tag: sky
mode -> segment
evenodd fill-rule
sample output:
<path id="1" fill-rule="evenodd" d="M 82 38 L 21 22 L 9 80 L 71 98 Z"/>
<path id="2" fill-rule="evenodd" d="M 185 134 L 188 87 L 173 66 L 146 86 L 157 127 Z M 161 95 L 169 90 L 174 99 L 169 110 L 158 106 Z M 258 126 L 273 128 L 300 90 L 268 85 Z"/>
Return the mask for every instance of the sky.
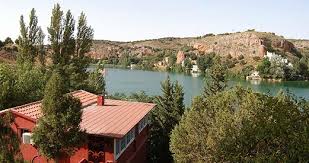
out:
<path id="1" fill-rule="evenodd" d="M 20 15 L 24 15 L 27 19 L 31 9 L 35 7 L 39 20 L 39 24 L 46 33 L 50 22 L 51 11 L 55 3 L 60 3 L 64 11 L 70 9 L 76 19 L 82 11 L 86 13 L 88 20 L 88 24 L 92 26 L 94 30 L 94 39 L 100 39 L 118 41 L 129 41 L 167 37 L 185 37 L 200 36 L 209 33 L 219 33 L 243 31 L 250 29 L 255 29 L 259 31 L 273 32 L 286 38 L 305 39 L 309 39 L 309 0 L 200 0 L 0 0 L 0 40 L 4 40 L 8 36 L 15 39 L 19 36 L 19 23 Z"/>

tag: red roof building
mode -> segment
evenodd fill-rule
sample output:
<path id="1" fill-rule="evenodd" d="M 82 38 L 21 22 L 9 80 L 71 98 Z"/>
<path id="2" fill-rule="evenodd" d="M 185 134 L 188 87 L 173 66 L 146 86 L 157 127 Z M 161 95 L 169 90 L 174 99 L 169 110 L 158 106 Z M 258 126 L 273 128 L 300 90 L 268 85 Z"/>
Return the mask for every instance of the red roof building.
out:
<path id="1" fill-rule="evenodd" d="M 77 150 L 74 155 L 68 158 L 63 158 L 60 162 L 67 162 L 76 163 L 83 162 L 117 163 L 128 162 L 137 163 L 146 161 L 146 142 L 148 134 L 148 114 L 156 105 L 149 103 L 134 102 L 105 99 L 103 97 L 81 90 L 70 93 L 81 101 L 83 109 L 81 128 L 85 130 L 88 135 L 88 142 L 82 147 Z M 15 120 L 11 126 L 21 139 L 20 149 L 24 159 L 30 161 L 34 160 L 34 162 L 47 162 L 46 158 L 38 154 L 38 150 L 29 142 L 24 142 L 25 136 L 30 135 L 34 128 L 38 119 L 42 116 L 41 109 L 41 101 L 35 102 L 1 111 L 0 114 L 9 111 L 13 113 Z"/>

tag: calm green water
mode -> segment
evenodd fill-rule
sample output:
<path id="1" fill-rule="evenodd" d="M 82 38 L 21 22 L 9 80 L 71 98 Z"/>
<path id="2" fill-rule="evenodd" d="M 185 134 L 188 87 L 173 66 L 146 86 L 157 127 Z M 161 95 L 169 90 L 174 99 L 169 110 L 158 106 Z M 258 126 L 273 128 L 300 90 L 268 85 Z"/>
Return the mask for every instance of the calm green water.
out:
<path id="1" fill-rule="evenodd" d="M 193 97 L 200 95 L 203 89 L 204 81 L 203 77 L 193 77 L 188 75 L 175 73 L 163 72 L 158 72 L 138 70 L 119 69 L 113 68 L 107 68 L 107 72 L 106 79 L 107 86 L 106 87 L 109 94 L 113 94 L 117 92 L 122 93 L 129 94 L 135 92 L 141 91 L 145 91 L 149 95 L 160 95 L 161 91 L 160 82 L 165 80 L 169 75 L 172 81 L 178 81 L 184 88 L 185 98 L 185 102 L 187 106 L 189 106 Z M 309 99 L 309 81 L 287 81 L 279 83 L 272 83 L 264 81 L 257 83 L 252 83 L 248 81 L 240 80 L 231 80 L 228 82 L 229 86 L 239 85 L 251 88 L 256 91 L 260 92 L 267 93 L 274 95 L 280 90 L 288 90 L 294 94 L 299 97 L 303 97 Z"/>

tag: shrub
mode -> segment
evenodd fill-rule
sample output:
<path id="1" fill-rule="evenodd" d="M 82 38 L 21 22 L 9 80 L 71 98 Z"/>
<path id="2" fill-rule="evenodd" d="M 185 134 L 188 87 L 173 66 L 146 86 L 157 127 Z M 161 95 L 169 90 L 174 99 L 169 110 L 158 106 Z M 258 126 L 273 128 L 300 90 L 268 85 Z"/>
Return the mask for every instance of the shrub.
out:
<path id="1" fill-rule="evenodd" d="M 244 56 L 243 55 L 239 55 L 238 58 L 238 60 L 240 60 L 244 59 Z"/>

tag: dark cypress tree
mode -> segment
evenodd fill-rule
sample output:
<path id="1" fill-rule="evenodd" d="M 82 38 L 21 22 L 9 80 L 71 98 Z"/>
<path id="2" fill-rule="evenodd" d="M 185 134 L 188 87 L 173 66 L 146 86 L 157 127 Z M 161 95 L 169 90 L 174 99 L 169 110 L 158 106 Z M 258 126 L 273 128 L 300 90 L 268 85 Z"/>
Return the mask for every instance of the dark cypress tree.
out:
<path id="1" fill-rule="evenodd" d="M 74 98 L 68 94 L 64 94 L 66 91 L 63 85 L 63 80 L 61 76 L 58 72 L 54 72 L 46 86 L 44 98 L 42 104 L 42 110 L 43 116 L 39 119 L 38 126 L 34 129 L 33 138 L 35 144 L 38 148 L 41 154 L 45 155 L 48 159 L 53 159 L 57 162 L 59 159 L 61 157 L 73 154 L 76 148 L 82 146 L 85 139 L 85 133 L 81 129 L 79 125 L 81 121 L 82 111 L 81 104 L 79 100 Z"/>

